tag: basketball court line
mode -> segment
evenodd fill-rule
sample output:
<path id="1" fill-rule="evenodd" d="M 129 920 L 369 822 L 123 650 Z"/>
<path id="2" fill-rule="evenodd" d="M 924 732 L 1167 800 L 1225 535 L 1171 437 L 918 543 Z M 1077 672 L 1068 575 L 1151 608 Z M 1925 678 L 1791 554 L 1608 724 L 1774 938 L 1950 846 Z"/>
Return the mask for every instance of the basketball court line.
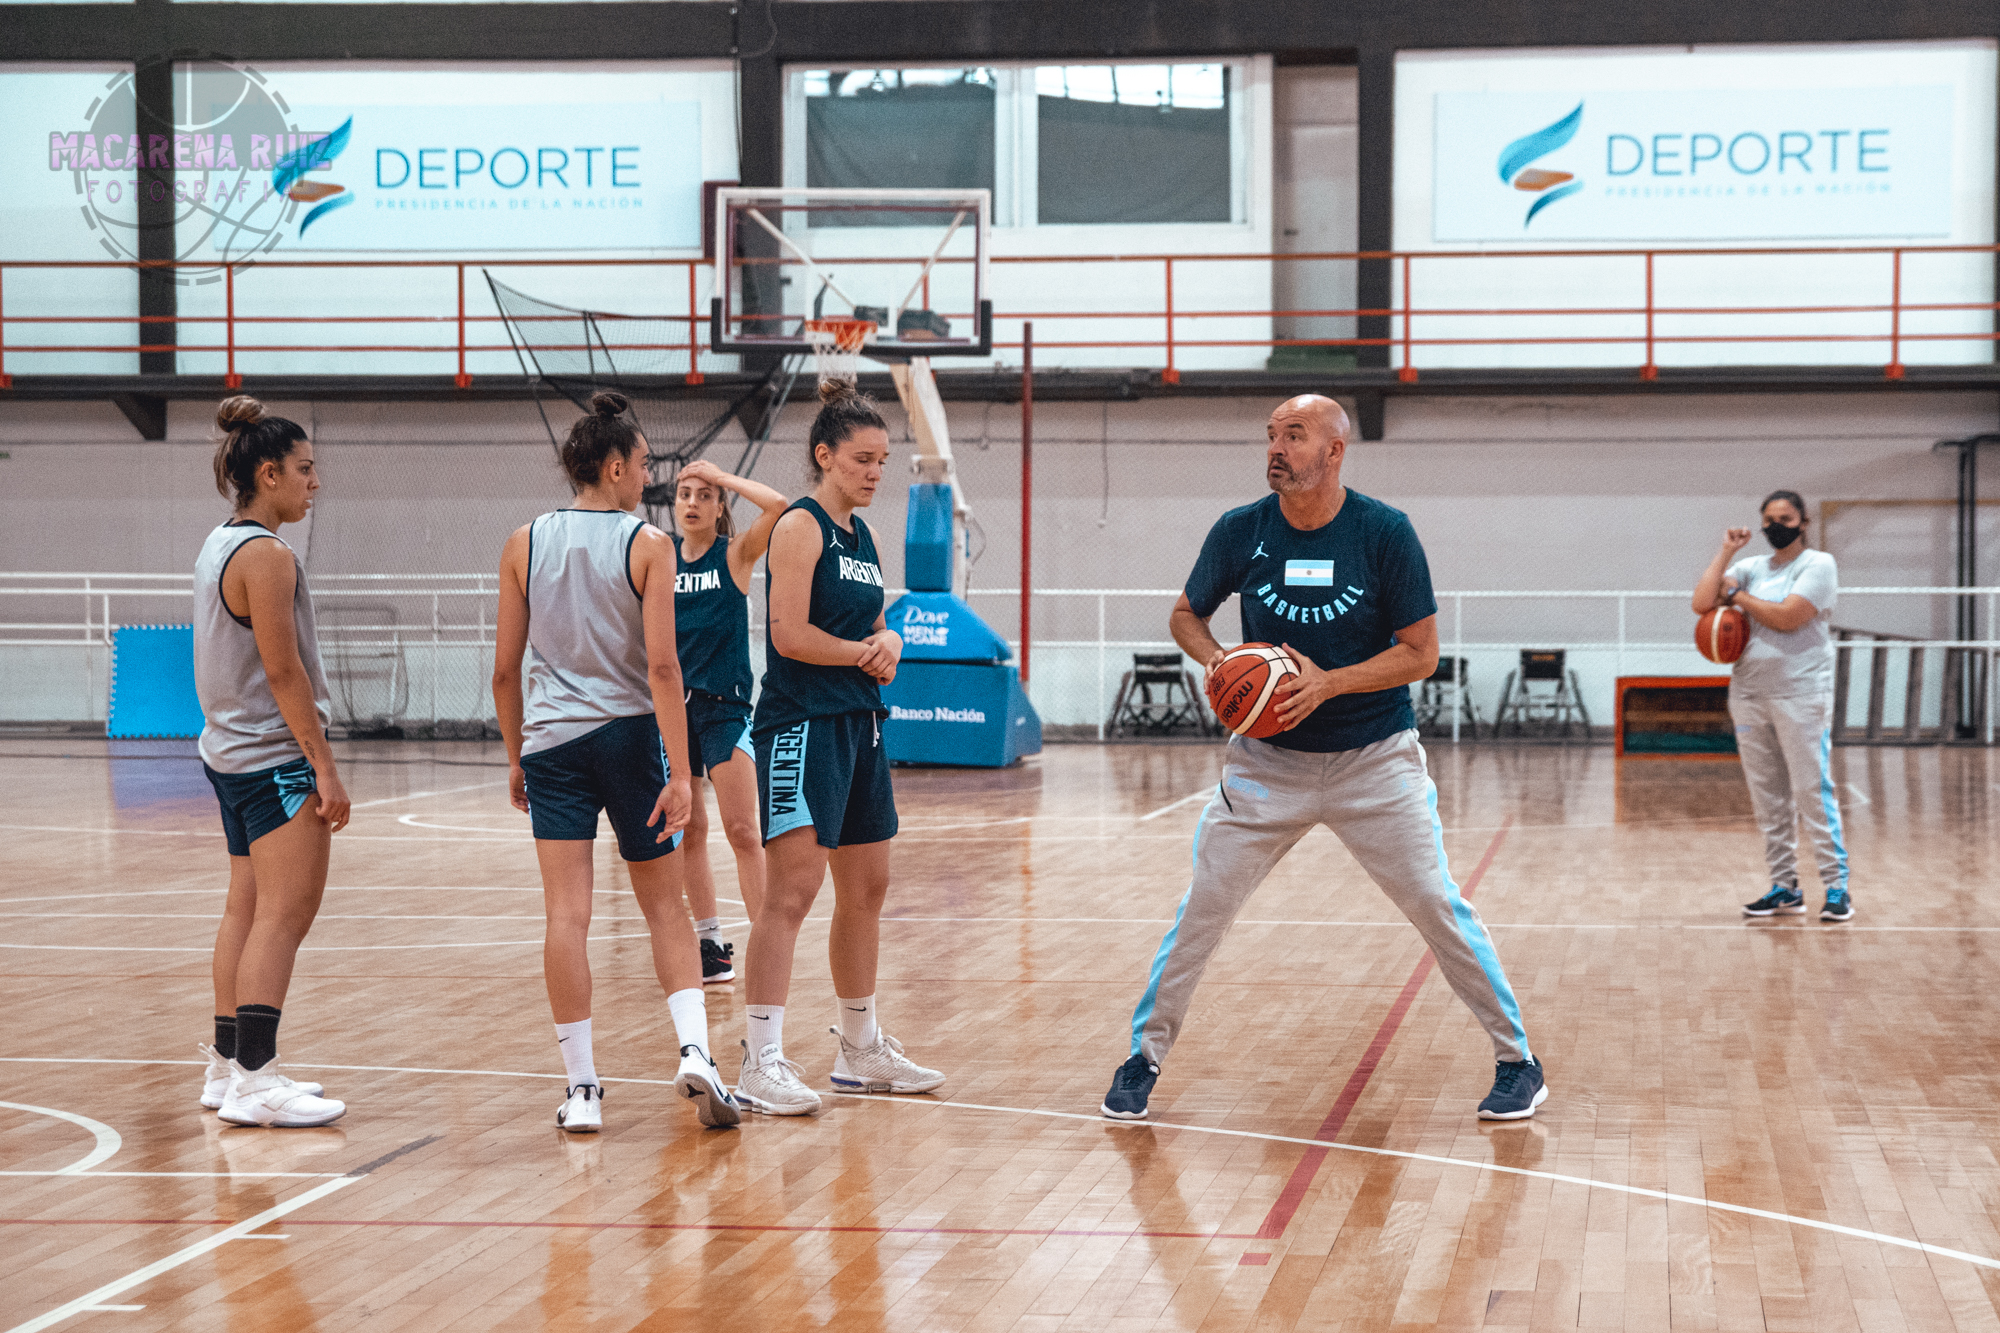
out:
<path id="1" fill-rule="evenodd" d="M 1158 1121 L 1113 1121 L 1096 1114 L 951 1101 L 928 1096 L 902 1097 L 830 1091 L 824 1095 L 842 1101 L 957 1109 L 1081 1122 L 1113 1132 L 1164 1130 L 1296 1145 L 1325 1152 L 1340 1151 L 1545 1180 L 1769 1220 L 1917 1251 L 2000 1271 L 2000 1260 L 1894 1235 L 1710 1199 L 1560 1173 L 1416 1152 L 1225 1128 Z M 566 1075 L 511 1071 L 298 1064 L 292 1068 L 360 1072 L 472 1076 L 562 1081 Z M 78 1058 L 0 1057 L 0 1062 L 185 1066 L 202 1063 L 197 1061 Z M 528 1223 L 376 1219 L 367 1224 L 378 1225 L 519 1228 Z M 670 1087 L 673 1080 L 606 1077 L 601 1082 Z M 369 1165 L 307 1193 L 319 1198 L 332 1187 L 357 1180 Z M 1190 1233 L 1188 1239 L 1259 1239 L 1257 1235 L 1238 1233 Z M 246 1234 L 274 1216 L 262 1214 L 246 1223 L 235 1223 L 230 1230 Z M 813 1228 L 766 1227 L 747 1224 L 716 1224 L 757 1231 L 817 1230 Z M 101 1288 L 75 1303 L 102 1301 L 118 1293 Z M 1498 1132 L 1527 1127 L 1523 1123 L 1481 1122 Z M 575 1223 L 580 1227 L 616 1228 L 651 1224 Z M 358 1221 L 326 1221 L 313 1223 L 302 1220 L 293 1225 L 363 1225 Z M 312 1200 L 302 1196 L 279 1207 L 289 1210 Z M 44 1322 L 5 1331 L 11 1333 L 50 1326 Z M 908 1228 L 918 1232 L 945 1231 L 940 1228 Z M 155 1224 L 158 1220 L 141 1219 L 131 1225 Z M 22 1220 L 0 1218 L 0 1223 L 14 1223 Z M 1140 1232 L 1118 1232 L 1123 1235 L 1144 1235 Z M 195 1222 L 175 1222 L 181 1225 L 201 1225 Z M 680 1224 L 705 1228 L 708 1224 Z M 28 1224 L 44 1224 L 32 1218 Z"/>
<path id="2" fill-rule="evenodd" d="M 380 798 L 352 804 L 350 810 L 361 810 L 404 801 L 465 792 L 475 790 L 506 786 L 508 779 L 476 783 L 445 789 L 415 792 L 400 796 Z"/>
<path id="3" fill-rule="evenodd" d="M 1330 1142 L 1336 1138 L 1375 1071 L 1434 964 L 1433 953 L 1427 948 L 1370 1042 L 1314 1138 Z M 1316 1147 L 1302 1156 L 1257 1232 L 1258 1239 L 1279 1239 L 1296 1213 L 1330 1150 Z M 1459 891 L 1461 897 L 1469 900 L 1491 866 L 1508 832 L 1504 822 Z"/>
<path id="4" fill-rule="evenodd" d="M 1219 788 L 1216 783 L 1205 787 L 1138 817 L 1138 822 L 1147 822 L 1180 808 L 1190 803 L 1208 796 Z"/>
<path id="5" fill-rule="evenodd" d="M 63 1120 L 78 1125 L 91 1133 L 95 1141 L 92 1151 L 68 1167 L 46 1174 L 63 1175 L 76 1175 L 85 1173 L 92 1167 L 113 1157 L 122 1148 L 122 1139 L 116 1130 L 96 1120 L 66 1111 L 34 1105 L 0 1101 L 0 1107 Z M 45 1174 L 40 1172 L 18 1174 Z"/>

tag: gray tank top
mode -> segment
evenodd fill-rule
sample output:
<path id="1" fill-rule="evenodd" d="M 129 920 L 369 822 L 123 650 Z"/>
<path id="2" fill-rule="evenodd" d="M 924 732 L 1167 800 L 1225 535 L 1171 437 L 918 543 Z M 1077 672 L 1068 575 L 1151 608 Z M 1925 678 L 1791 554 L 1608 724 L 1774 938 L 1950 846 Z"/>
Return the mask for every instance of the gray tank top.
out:
<path id="1" fill-rule="evenodd" d="M 522 754 L 531 754 L 565 744 L 617 719 L 654 712 L 647 665 L 641 599 L 630 578 L 629 550 L 645 522 L 626 512 L 563 509 L 539 516 L 530 526 L 527 586 L 529 625 Z"/>
<path id="2" fill-rule="evenodd" d="M 249 542 L 266 539 L 284 542 L 263 525 L 248 521 L 227 523 L 210 532 L 196 561 L 194 587 L 195 618 L 194 661 L 196 689 L 206 720 L 198 747 L 203 762 L 217 772 L 235 774 L 266 770 L 303 758 L 303 752 L 283 718 L 271 689 L 249 620 L 235 616 L 222 597 L 222 578 L 231 560 Z M 329 693 L 320 658 L 313 607 L 302 560 L 292 551 L 297 576 L 293 607 L 297 646 L 310 683 L 322 734 L 331 719 Z"/>

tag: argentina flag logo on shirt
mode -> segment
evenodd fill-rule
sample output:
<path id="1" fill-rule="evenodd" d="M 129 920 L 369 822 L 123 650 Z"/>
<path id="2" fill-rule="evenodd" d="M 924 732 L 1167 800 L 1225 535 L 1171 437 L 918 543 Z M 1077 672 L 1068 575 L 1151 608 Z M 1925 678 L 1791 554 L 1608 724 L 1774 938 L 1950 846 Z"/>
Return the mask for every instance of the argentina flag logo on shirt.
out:
<path id="1" fill-rule="evenodd" d="M 1285 564 L 1285 574 L 1284 581 L 1287 586 L 1305 586 L 1332 587 L 1334 578 L 1334 562 L 1329 559 L 1288 559 Z"/>

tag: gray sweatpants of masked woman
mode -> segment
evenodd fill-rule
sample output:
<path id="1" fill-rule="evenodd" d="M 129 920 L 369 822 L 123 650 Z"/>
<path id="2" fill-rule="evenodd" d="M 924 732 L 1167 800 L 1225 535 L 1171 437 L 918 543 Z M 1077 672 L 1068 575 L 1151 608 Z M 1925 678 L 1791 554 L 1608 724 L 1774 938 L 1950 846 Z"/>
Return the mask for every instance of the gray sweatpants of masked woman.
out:
<path id="1" fill-rule="evenodd" d="M 1356 750 L 1325 753 L 1292 752 L 1255 739 L 1231 738 L 1219 789 L 1203 812 L 1195 834 L 1193 880 L 1159 949 L 1133 1020 L 1133 1052 L 1162 1065 L 1182 1028 L 1191 998 L 1212 954 L 1240 910 L 1281 858 L 1315 825 L 1325 825 L 1423 936 L 1449 985 L 1490 1035 L 1498 1061 L 1521 1061 L 1531 1056 L 1518 1006 L 1485 924 L 1451 877 L 1437 814 L 1437 797 L 1417 734 L 1413 729 Z"/>

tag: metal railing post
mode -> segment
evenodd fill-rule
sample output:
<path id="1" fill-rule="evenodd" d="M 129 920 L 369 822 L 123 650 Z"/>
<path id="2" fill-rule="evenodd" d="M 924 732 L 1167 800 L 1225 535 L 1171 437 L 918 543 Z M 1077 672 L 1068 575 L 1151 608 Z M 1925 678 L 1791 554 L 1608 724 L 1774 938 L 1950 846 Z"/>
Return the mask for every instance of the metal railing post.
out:
<path id="1" fill-rule="evenodd" d="M 1402 365 L 1398 371 L 1398 380 L 1404 382 L 1414 382 L 1420 377 L 1412 362 L 1412 287 L 1412 256 L 1406 253 L 1402 257 L 1402 314 L 1403 318 Z"/>
<path id="2" fill-rule="evenodd" d="M 1885 378 L 1892 380 L 1903 380 L 1905 370 L 1900 358 L 1900 314 L 1903 250 L 1899 247 L 1892 252 L 1891 350 L 1890 363 L 1885 369 Z"/>
<path id="3" fill-rule="evenodd" d="M 463 262 L 456 264 L 457 296 L 457 369 L 454 381 L 457 388 L 466 389 L 473 383 L 467 368 L 466 302 L 465 293 L 465 266 Z"/>
<path id="4" fill-rule="evenodd" d="M 5 332 L 6 326 L 4 302 L 4 267 L 0 267 L 0 389 L 12 388 L 12 376 L 5 370 Z"/>
<path id="5" fill-rule="evenodd" d="M 1162 381 L 1167 384 L 1178 384 L 1181 376 L 1176 366 L 1174 283 L 1174 259 L 1170 256 L 1164 259 L 1165 275 L 1166 367 L 1162 373 Z"/>
<path id="6" fill-rule="evenodd" d="M 236 368 L 236 343 L 234 285 L 234 264 L 227 264 L 225 268 L 226 314 L 226 363 L 225 386 L 232 389 L 241 388 L 243 381 Z"/>
<path id="7" fill-rule="evenodd" d="M 698 333 L 699 326 L 697 300 L 697 261 L 686 260 L 688 287 L 689 317 L 689 341 L 690 363 L 685 382 L 690 385 L 699 385 L 705 382 L 705 376 L 699 369 L 698 363 L 700 344 Z"/>
<path id="8" fill-rule="evenodd" d="M 1097 739 L 1101 742 L 1105 737 L 1105 716 L 1103 708 L 1106 676 L 1106 597 L 1101 591 L 1097 597 L 1097 719 Z"/>
<path id="9" fill-rule="evenodd" d="M 1452 635 L 1451 658 L 1453 665 L 1452 744 L 1459 744 L 1461 720 L 1464 710 L 1464 666 L 1460 653 L 1462 642 L 1462 616 L 1464 600 L 1463 595 L 1454 595 L 1454 619 Z"/>
<path id="10" fill-rule="evenodd" d="M 1641 369 L 1641 379 L 1648 381 L 1656 380 L 1658 369 L 1655 358 L 1655 253 L 1648 250 L 1645 255 L 1645 362 Z"/>

